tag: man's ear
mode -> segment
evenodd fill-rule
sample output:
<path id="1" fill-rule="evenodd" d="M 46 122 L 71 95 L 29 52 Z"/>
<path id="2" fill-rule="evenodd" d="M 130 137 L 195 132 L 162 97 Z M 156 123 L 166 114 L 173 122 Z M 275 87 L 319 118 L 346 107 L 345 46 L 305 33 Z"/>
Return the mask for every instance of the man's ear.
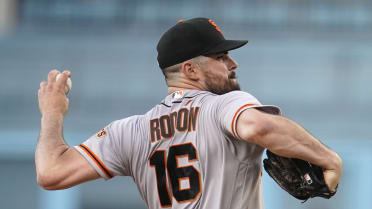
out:
<path id="1" fill-rule="evenodd" d="M 188 60 L 182 63 L 181 71 L 183 72 L 184 76 L 191 80 L 197 81 L 198 79 L 199 81 L 200 66 L 195 63 Z"/>

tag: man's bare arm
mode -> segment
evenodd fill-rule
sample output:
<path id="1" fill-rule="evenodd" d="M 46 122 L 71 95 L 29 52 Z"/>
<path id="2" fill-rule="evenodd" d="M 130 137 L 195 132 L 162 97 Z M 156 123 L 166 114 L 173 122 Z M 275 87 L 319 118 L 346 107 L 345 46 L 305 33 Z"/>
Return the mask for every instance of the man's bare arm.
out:
<path id="1" fill-rule="evenodd" d="M 237 130 L 238 134 L 243 140 L 260 145 L 281 156 L 292 158 L 296 158 L 308 161 L 324 168 L 325 170 L 324 174 L 326 182 L 330 189 L 334 190 L 338 183 L 342 172 L 342 160 L 335 152 L 325 146 L 298 124 L 284 117 L 264 113 L 254 109 L 247 109 L 239 117 L 237 123 Z"/>
<path id="2" fill-rule="evenodd" d="M 70 72 L 65 71 L 61 77 L 57 82 L 55 80 L 56 76 L 59 72 L 57 70 L 53 70 L 48 75 L 48 82 L 41 82 L 38 94 L 40 112 L 42 113 L 40 133 L 35 153 L 35 160 L 37 179 L 39 185 L 48 190 L 63 189 L 91 180 L 99 178 L 99 175 L 84 157 L 73 148 L 67 145 L 63 138 L 63 120 L 65 115 L 67 114 L 69 101 L 64 92 L 64 86 L 68 77 L 70 76 Z"/>

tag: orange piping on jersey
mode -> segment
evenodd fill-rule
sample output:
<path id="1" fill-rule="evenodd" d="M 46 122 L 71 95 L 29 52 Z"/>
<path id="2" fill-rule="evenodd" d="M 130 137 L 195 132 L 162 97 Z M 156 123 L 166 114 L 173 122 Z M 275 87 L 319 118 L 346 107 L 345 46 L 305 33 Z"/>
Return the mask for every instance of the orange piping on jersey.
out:
<path id="1" fill-rule="evenodd" d="M 184 106 L 186 106 L 193 100 L 191 99 L 187 101 Z"/>
<path id="2" fill-rule="evenodd" d="M 100 159 L 86 146 L 82 144 L 78 145 L 85 151 L 98 166 L 108 178 L 111 178 L 115 176 L 108 170 Z"/>
<path id="3" fill-rule="evenodd" d="M 237 117 L 239 113 L 243 108 L 256 105 L 257 104 L 248 104 L 241 106 L 235 113 L 233 117 L 233 119 L 231 125 L 231 129 L 233 134 L 235 138 L 238 138 L 235 128 L 236 124 L 235 124 Z"/>

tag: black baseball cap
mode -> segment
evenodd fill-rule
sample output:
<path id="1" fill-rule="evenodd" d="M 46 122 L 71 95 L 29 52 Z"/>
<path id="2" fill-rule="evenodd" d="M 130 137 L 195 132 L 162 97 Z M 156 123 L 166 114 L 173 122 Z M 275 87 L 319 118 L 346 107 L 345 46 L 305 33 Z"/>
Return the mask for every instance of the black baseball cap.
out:
<path id="1" fill-rule="evenodd" d="M 194 18 L 192 19 L 183 21 L 183 20 L 178 21 L 178 23 L 163 34 L 158 43 L 157 48 L 158 54 L 157 59 L 161 69 L 177 64 L 201 55 L 208 55 L 226 52 L 241 47 L 247 43 L 247 40 L 226 40 L 218 26 L 211 20 L 207 18 Z"/>

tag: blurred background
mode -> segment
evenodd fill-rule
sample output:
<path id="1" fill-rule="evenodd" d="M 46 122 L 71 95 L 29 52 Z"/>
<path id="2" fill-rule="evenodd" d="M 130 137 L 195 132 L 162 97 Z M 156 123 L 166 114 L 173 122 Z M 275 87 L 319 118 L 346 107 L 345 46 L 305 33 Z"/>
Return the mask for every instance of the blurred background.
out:
<path id="1" fill-rule="evenodd" d="M 295 208 L 310 209 L 371 209 L 372 133 L 372 1 L 368 0 L 264 0 L 202 0 L 56 0 L 0 0 L 0 205 L 0 209 L 99 209 L 103 208 L 118 209 L 139 209 L 146 208 L 131 177 L 117 177 L 109 181 L 99 180 L 61 191 L 44 191 L 36 183 L 34 163 L 34 151 L 40 126 L 40 115 L 37 102 L 37 91 L 40 83 L 51 69 L 71 69 L 73 85 L 70 95 L 70 109 L 64 123 L 64 136 L 69 145 L 77 145 L 112 121 L 136 114 L 143 114 L 167 95 L 167 89 L 156 60 L 156 44 L 163 32 L 179 20 L 202 16 L 211 18 L 222 30 L 227 39 L 249 39 L 249 44 L 230 53 L 239 64 L 237 73 L 242 89 L 254 95 L 264 104 L 274 104 L 281 107 L 284 115 L 300 123 L 308 130 L 341 155 L 344 161 L 344 172 L 337 196 L 330 200 L 312 199 L 303 204 L 283 191 L 264 173 L 265 209 Z"/>

